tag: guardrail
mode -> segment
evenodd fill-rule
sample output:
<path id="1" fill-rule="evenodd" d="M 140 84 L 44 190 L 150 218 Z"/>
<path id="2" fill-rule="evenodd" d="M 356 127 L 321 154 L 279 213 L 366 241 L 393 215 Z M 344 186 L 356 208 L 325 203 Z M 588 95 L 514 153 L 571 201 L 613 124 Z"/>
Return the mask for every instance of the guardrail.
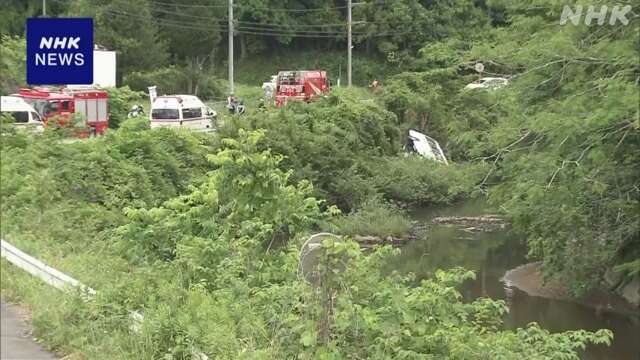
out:
<path id="1" fill-rule="evenodd" d="M 63 290 L 74 288 L 80 289 L 84 295 L 84 299 L 87 301 L 97 293 L 94 289 L 83 284 L 77 280 L 49 266 L 37 259 L 31 256 L 0 238 L 0 252 L 2 257 L 17 267 L 40 279 L 46 283 L 58 289 Z M 133 324 L 129 328 L 134 332 L 139 332 L 141 328 L 144 318 L 142 314 L 136 311 L 132 311 L 128 314 Z M 198 360 L 208 360 L 208 356 L 194 349 L 193 354 L 194 358 Z"/>
<path id="2" fill-rule="evenodd" d="M 42 280 L 46 283 L 54 287 L 62 290 L 66 288 L 79 288 L 82 292 L 91 296 L 95 295 L 96 291 L 73 278 L 47 265 L 35 258 L 27 254 L 4 240 L 0 240 L 0 248 L 1 256 L 19 268 Z"/>

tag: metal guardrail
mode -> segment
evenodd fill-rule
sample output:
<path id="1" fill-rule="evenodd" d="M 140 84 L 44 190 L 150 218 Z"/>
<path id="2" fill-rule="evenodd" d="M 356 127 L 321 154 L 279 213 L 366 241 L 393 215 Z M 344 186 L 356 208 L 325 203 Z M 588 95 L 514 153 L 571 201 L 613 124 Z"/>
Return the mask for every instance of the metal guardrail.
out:
<path id="1" fill-rule="evenodd" d="M 95 295 L 96 291 L 73 278 L 47 265 L 35 258 L 27 254 L 4 240 L 0 240 L 1 252 L 1 256 L 16 266 L 54 287 L 62 290 L 69 288 L 78 288 L 83 292 L 91 296 Z"/>
<path id="2" fill-rule="evenodd" d="M 46 283 L 58 289 L 63 290 L 74 288 L 80 289 L 85 296 L 84 297 L 87 301 L 96 294 L 95 290 L 83 284 L 77 280 L 49 266 L 24 252 L 0 238 L 0 252 L 2 257 L 17 267 L 40 279 Z M 129 315 L 132 322 L 130 329 L 134 332 L 139 332 L 145 317 L 139 312 L 135 311 L 131 311 Z M 208 360 L 208 356 L 200 351 L 193 350 L 193 358 L 200 360 Z"/>

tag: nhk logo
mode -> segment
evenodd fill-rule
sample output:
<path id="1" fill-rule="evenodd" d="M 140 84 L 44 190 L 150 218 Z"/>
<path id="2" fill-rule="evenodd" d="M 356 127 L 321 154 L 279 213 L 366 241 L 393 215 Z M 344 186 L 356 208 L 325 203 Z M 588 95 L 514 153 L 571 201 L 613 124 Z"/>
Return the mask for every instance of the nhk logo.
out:
<path id="1" fill-rule="evenodd" d="M 28 18 L 27 23 L 27 83 L 32 84 L 93 84 L 93 20 L 89 18 Z"/>
<path id="2" fill-rule="evenodd" d="M 70 54 L 72 53 L 36 53 L 36 66 L 42 65 L 55 66 L 59 65 L 63 66 L 72 64 L 72 59 L 74 65 L 79 66 L 84 65 L 84 54 L 80 53 Z M 42 37 L 39 48 L 42 49 L 79 49 L 78 42 L 80 41 L 80 37 L 68 38 L 64 38 L 55 37 L 57 38 L 49 37 L 48 38 Z"/>

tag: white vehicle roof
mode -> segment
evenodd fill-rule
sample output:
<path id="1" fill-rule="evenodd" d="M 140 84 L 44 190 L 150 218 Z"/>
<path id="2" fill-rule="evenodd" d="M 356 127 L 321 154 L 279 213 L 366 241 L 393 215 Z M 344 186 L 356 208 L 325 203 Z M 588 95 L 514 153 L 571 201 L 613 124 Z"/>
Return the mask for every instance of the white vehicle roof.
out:
<path id="1" fill-rule="evenodd" d="M 448 162 L 438 142 L 434 139 L 424 134 L 414 130 L 410 129 L 409 132 L 409 137 L 413 142 L 415 149 L 421 156 L 435 160 L 443 163 L 448 165 Z"/>
<path id="2" fill-rule="evenodd" d="M 507 79 L 506 78 L 498 77 L 484 77 L 480 79 L 481 81 L 496 80 L 502 80 L 507 81 Z"/>
<path id="3" fill-rule="evenodd" d="M 5 112 L 17 112 L 21 111 L 28 112 L 37 112 L 32 106 L 25 102 L 23 98 L 19 97 L 11 96 L 0 96 L 0 111 Z"/>
<path id="4" fill-rule="evenodd" d="M 163 96 L 159 96 L 155 98 L 152 104 L 152 109 L 171 109 L 190 108 L 207 107 L 197 96 L 191 95 L 165 95 Z"/>

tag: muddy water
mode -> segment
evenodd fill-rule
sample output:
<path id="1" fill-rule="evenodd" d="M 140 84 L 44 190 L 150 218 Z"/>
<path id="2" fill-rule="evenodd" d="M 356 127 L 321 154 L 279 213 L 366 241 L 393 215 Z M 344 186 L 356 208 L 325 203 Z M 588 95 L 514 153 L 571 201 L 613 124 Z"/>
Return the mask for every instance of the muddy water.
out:
<path id="1" fill-rule="evenodd" d="M 570 301 L 548 299 L 528 295 L 514 288 L 506 288 L 500 280 L 506 271 L 528 262 L 525 257 L 526 247 L 520 237 L 505 230 L 488 233 L 471 234 L 451 227 L 438 226 L 430 228 L 423 239 L 417 240 L 402 249 L 402 255 L 389 265 L 397 270 L 415 273 L 419 279 L 432 275 L 435 270 L 460 266 L 476 271 L 476 280 L 466 282 L 460 290 L 467 301 L 482 296 L 506 300 L 511 310 L 505 319 L 505 326 L 509 328 L 523 327 L 532 321 L 553 332 L 578 329 L 595 330 L 606 327 L 614 332 L 614 340 L 611 347 L 597 346 L 589 346 L 583 355 L 584 360 L 640 360 L 640 315 L 624 314 L 594 308 Z M 411 212 L 411 217 L 420 222 L 425 223 L 435 216 L 475 216 L 491 213 L 484 201 L 472 201 L 464 204 L 438 208 L 420 209 Z"/>

